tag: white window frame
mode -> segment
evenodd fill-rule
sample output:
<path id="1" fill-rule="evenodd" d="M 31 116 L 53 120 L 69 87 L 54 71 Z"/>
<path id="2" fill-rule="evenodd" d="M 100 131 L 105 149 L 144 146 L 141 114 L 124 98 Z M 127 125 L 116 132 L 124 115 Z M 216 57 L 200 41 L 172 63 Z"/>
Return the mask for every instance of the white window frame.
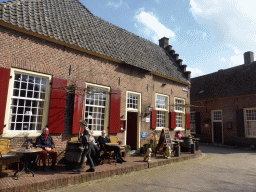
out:
<path id="1" fill-rule="evenodd" d="M 109 121 L 109 102 L 110 98 L 109 94 L 110 90 L 110 87 L 94 84 L 90 83 L 86 83 L 87 87 L 87 88 L 92 87 L 98 88 L 105 89 L 107 94 L 106 93 L 107 98 L 106 99 L 106 104 L 105 102 L 106 106 L 104 107 L 105 109 L 104 120 L 104 124 L 103 126 L 105 131 L 107 132 L 107 129 Z M 95 130 L 91 129 L 94 131 L 94 136 L 101 136 L 101 130 Z M 86 114 L 86 107 L 89 105 L 86 105 L 86 94 L 85 97 L 85 103 L 84 101 L 85 106 L 84 109 L 83 114 L 86 115 L 85 112 Z M 92 126 L 95 124 L 91 125 L 89 121 L 88 122 L 88 126 Z M 95 105 L 91 105 L 92 108 Z M 85 120 L 87 120 L 87 117 L 85 117 Z M 100 107 L 99 105 L 98 107 Z"/>
<path id="2" fill-rule="evenodd" d="M 140 147 L 140 143 L 141 127 L 141 100 L 142 96 L 141 93 L 137 92 L 130 91 L 126 91 L 126 104 L 125 102 L 126 109 L 125 114 L 126 126 L 128 130 L 127 123 L 127 113 L 130 112 L 136 112 L 138 113 L 137 124 L 137 146 L 138 150 Z M 137 95 L 138 95 L 138 109 L 128 108 L 127 109 L 128 103 L 128 94 Z M 125 130 L 125 134 L 124 138 L 128 138 L 127 137 L 127 133 Z M 126 139 L 125 140 L 125 145 L 126 143 Z"/>
<path id="3" fill-rule="evenodd" d="M 183 105 L 185 105 L 186 102 L 184 98 L 174 97 L 174 104 L 175 104 L 174 108 L 174 112 L 176 112 L 176 126 L 175 130 L 181 130 L 181 131 L 185 130 L 185 106 L 176 106 L 177 104 L 176 100 L 179 101 L 183 101 L 181 103 Z M 178 121 L 180 118 L 181 115 L 181 126 L 177 126 Z M 179 104 L 179 103 L 181 102 L 177 103 Z"/>
<path id="4" fill-rule="evenodd" d="M 245 133 L 245 137 L 248 138 L 256 138 L 256 112 L 256 108 L 244 108 L 243 113 L 244 111 L 244 121 Z M 250 110 L 255 111 L 254 114 L 251 115 L 251 119 L 249 120 L 247 113 L 247 111 L 249 111 Z M 247 122 L 252 122 L 250 123 L 252 127 L 255 127 L 254 129 L 252 128 L 251 127 L 252 131 L 249 131 L 253 134 L 248 134 L 249 132 L 248 127 L 249 129 Z"/>
<path id="5" fill-rule="evenodd" d="M 6 125 L 3 130 L 3 137 L 34 137 L 39 136 L 42 132 L 42 130 L 48 122 L 49 111 L 50 99 L 51 88 L 50 83 L 52 79 L 52 76 L 50 75 L 24 70 L 15 68 L 11 68 L 10 75 L 13 78 L 10 78 L 9 82 L 7 99 L 6 106 L 5 119 L 4 124 Z M 18 99 L 36 101 L 44 101 L 40 99 L 37 99 L 13 96 L 15 73 L 19 73 L 21 74 L 28 75 L 36 77 L 44 78 L 48 81 L 46 83 L 47 87 L 45 91 L 44 107 L 42 108 L 43 112 L 41 125 L 41 129 L 39 130 L 9 130 L 10 125 L 9 120 L 11 112 L 11 105 L 12 99 Z M 26 115 L 30 115 L 32 113 L 26 113 Z M 23 116 L 25 116 L 24 113 Z"/>
<path id="6" fill-rule="evenodd" d="M 191 112 L 190 115 L 191 121 L 190 119 L 191 126 L 190 130 L 191 134 L 196 134 L 196 113 L 195 112 Z M 194 119 L 191 118 L 194 117 Z"/>
<path id="7" fill-rule="evenodd" d="M 164 94 L 156 93 L 155 102 L 155 108 L 157 111 L 157 115 L 156 124 L 157 122 L 156 130 L 162 130 L 163 128 L 167 128 L 169 123 L 168 112 L 169 114 L 169 96 Z M 158 107 L 158 102 L 157 104 L 158 98 L 158 96 L 166 99 L 165 107 L 164 108 L 162 107 Z M 157 126 L 159 125 L 159 121 L 165 121 L 165 126 Z M 165 118 L 166 119 L 161 118 L 159 118 L 163 116 L 164 114 Z"/>
<path id="8" fill-rule="evenodd" d="M 222 122 L 222 110 L 212 110 L 212 122 Z M 216 113 L 220 113 L 220 115 L 219 115 Z M 217 116 L 214 115 L 216 114 Z"/>
<path id="9" fill-rule="evenodd" d="M 139 110 L 140 100 L 140 95 L 136 93 L 130 92 L 127 93 L 127 98 L 126 102 L 127 100 L 127 104 L 126 106 L 127 110 L 132 111 L 137 111 Z M 133 106 L 137 106 L 135 107 L 133 107 Z M 131 106 L 132 106 L 131 108 L 130 106 Z M 133 102 L 130 102 L 131 101 Z"/>

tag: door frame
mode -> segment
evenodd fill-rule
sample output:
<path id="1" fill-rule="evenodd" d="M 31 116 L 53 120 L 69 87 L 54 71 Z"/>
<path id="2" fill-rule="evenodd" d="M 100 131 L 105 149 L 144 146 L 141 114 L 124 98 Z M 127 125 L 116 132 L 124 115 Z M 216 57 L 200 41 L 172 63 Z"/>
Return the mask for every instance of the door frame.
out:
<path id="1" fill-rule="evenodd" d="M 223 130 L 223 114 L 221 109 L 217 110 L 211 110 L 211 114 L 212 124 L 212 141 L 214 144 L 214 128 L 213 123 L 216 122 L 220 122 L 221 123 L 222 139 L 221 143 L 224 143 Z M 214 120 L 214 112 L 221 112 L 221 120 Z"/>
<path id="2" fill-rule="evenodd" d="M 137 92 L 130 91 L 126 91 L 125 113 L 126 127 L 128 130 L 127 123 L 127 113 L 130 112 L 137 112 L 137 146 L 137 150 L 139 150 L 141 145 L 140 144 L 140 137 L 141 133 L 140 135 L 141 129 L 141 93 Z M 133 94 L 138 95 L 138 109 L 128 109 L 127 106 L 127 102 L 128 94 Z M 125 144 L 126 146 L 127 131 L 125 131 Z"/>

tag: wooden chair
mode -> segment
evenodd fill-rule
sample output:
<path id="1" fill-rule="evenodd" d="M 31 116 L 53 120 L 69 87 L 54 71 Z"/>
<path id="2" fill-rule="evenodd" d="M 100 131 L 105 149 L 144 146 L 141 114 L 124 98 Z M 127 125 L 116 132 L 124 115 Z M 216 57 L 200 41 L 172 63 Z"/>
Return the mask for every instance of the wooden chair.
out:
<path id="1" fill-rule="evenodd" d="M 111 143 L 118 143 L 118 141 L 119 141 L 117 136 L 111 136 L 110 139 Z M 126 155 L 125 152 L 125 147 L 123 146 L 119 146 L 120 148 L 121 154 L 122 152 L 124 159 Z"/>
<path id="2" fill-rule="evenodd" d="M 52 158 L 50 154 L 48 153 L 47 152 L 46 161 L 47 163 L 48 161 L 48 166 L 50 166 L 51 161 L 52 163 Z M 39 167 L 37 168 L 40 170 L 42 158 L 41 159 L 40 154 L 38 154 L 36 161 L 37 162 Z M 56 152 L 56 147 L 54 149 Z"/>
<path id="3" fill-rule="evenodd" d="M 19 155 L 11 154 L 9 152 L 9 148 L 10 140 L 4 139 L 0 139 L 0 178 L 2 175 L 2 166 L 4 165 L 6 166 L 6 170 L 8 170 L 8 168 L 9 164 L 13 163 L 18 162 L 18 166 L 17 170 L 19 170 L 20 155 L 19 157 Z"/>

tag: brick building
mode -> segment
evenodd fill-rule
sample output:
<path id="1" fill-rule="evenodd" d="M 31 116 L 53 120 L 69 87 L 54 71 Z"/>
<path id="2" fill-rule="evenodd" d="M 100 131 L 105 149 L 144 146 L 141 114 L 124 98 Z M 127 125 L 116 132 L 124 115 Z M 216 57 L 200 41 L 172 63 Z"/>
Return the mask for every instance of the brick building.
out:
<path id="1" fill-rule="evenodd" d="M 254 60 L 253 52 L 246 52 L 244 55 L 245 64 L 223 70 L 220 70 L 214 73 L 191 79 L 191 103 L 197 107 L 191 108 L 191 132 L 200 137 L 202 142 L 206 142 L 223 143 L 228 145 L 247 146 L 251 146 L 256 144 L 256 92 L 255 88 L 256 84 L 255 78 L 256 64 Z"/>
<path id="2" fill-rule="evenodd" d="M 183 107 L 190 104 L 190 72 L 186 71 L 186 65 L 182 65 L 182 61 L 169 44 L 168 38 L 162 38 L 157 45 L 116 26 L 94 15 L 83 5 L 77 0 L 24 0 L 20 1 L 9 1 L 5 3 L 0 3 L 0 72 L 1 76 L 0 81 L 1 90 L 0 95 L 0 137 L 10 139 L 13 146 L 22 146 L 27 139 L 34 139 L 41 134 L 43 127 L 48 124 L 50 132 L 55 140 L 58 152 L 64 152 L 67 140 L 78 134 L 79 130 L 78 120 L 85 118 L 96 136 L 100 134 L 103 129 L 110 135 L 116 135 L 126 144 L 131 145 L 133 149 L 138 149 L 155 134 L 165 127 L 170 127 L 173 135 L 175 130 L 189 131 L 185 127 L 189 128 L 189 108 Z M 141 137 L 142 132 L 147 132 L 145 139 Z M 148 110 L 152 105 L 152 111 Z"/>

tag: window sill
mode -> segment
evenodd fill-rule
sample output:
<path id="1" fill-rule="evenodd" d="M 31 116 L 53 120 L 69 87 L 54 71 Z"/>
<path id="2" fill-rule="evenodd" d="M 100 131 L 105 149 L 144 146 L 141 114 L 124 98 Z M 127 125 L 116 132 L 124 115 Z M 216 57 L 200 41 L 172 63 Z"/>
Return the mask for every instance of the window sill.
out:
<path id="1" fill-rule="evenodd" d="M 12 138 L 16 137 L 20 138 L 27 137 L 37 137 L 42 134 L 40 133 L 42 132 L 33 132 L 29 133 L 19 132 L 14 133 L 16 132 L 6 132 L 8 133 L 3 133 L 2 137 L 5 138 Z"/>

